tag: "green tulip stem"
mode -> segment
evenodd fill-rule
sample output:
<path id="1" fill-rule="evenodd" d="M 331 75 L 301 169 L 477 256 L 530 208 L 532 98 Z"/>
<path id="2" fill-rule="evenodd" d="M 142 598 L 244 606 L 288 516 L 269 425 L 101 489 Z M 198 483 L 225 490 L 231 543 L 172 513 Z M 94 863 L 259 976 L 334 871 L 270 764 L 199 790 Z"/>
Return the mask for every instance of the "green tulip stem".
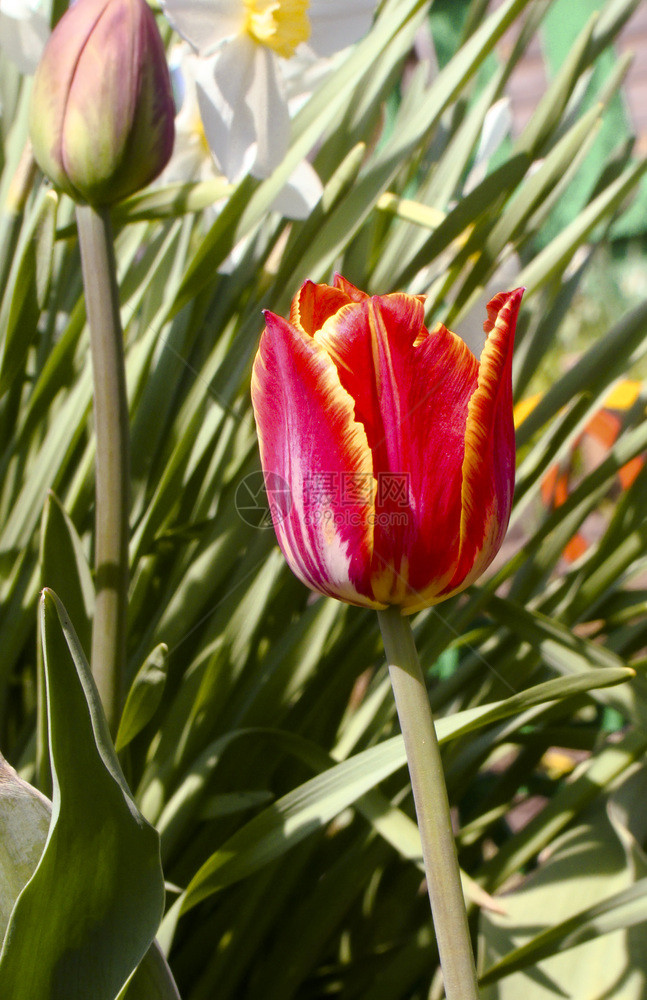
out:
<path id="1" fill-rule="evenodd" d="M 409 621 L 396 606 L 378 612 L 378 615 L 399 719 L 404 741 L 421 839 L 424 865 L 447 1000 L 478 1000 L 478 986 L 451 820 L 449 804 L 438 743 L 428 696 Z"/>
<path id="2" fill-rule="evenodd" d="M 95 571 L 96 601 L 92 636 L 91 667 L 111 731 L 115 734 L 121 711 L 126 651 L 125 641 L 128 586 L 129 471 L 129 426 L 123 341 L 112 234 L 109 211 L 78 204 L 76 209 L 93 369 L 96 448 Z"/>

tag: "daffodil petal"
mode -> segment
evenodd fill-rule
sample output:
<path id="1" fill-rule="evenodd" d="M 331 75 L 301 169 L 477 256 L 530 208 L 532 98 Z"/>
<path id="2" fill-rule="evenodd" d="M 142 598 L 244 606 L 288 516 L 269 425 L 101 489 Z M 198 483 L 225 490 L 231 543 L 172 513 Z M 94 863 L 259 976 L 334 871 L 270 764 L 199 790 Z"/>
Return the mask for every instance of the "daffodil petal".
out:
<path id="1" fill-rule="evenodd" d="M 185 38 L 201 56 L 209 56 L 224 42 L 243 32 L 245 21 L 245 8 L 241 0 L 162 0 L 162 8 L 169 21 L 181 37 Z"/>
<path id="2" fill-rule="evenodd" d="M 246 104 L 246 93 L 250 86 L 253 69 L 253 49 L 251 42 L 247 45 L 236 44 L 237 40 L 227 43 L 212 57 L 199 61 L 195 74 L 197 100 L 206 140 L 217 166 L 230 181 L 235 182 L 248 172 L 255 156 L 255 144 L 256 138 L 252 113 Z M 227 79 L 227 73 L 231 66 L 236 72 L 230 74 L 228 87 L 223 91 L 220 85 L 220 77 Z"/>
<path id="3" fill-rule="evenodd" d="M 0 5 L 0 49 L 16 66 L 21 73 L 31 75 L 35 71 L 50 33 L 49 20 L 42 11 L 29 4 L 12 0 L 4 0 Z"/>
<path id="4" fill-rule="evenodd" d="M 376 3 L 372 0 L 312 0 L 308 13 L 311 26 L 311 35 L 308 43 L 319 56 L 329 56 L 355 42 L 368 32 L 371 26 Z"/>
<path id="5" fill-rule="evenodd" d="M 262 466 L 265 473 L 277 475 L 288 483 L 292 504 L 278 515 L 273 511 L 277 540 L 294 573 L 311 588 L 354 604 L 371 607 L 381 606 L 372 595 L 369 572 L 373 539 L 372 515 L 374 492 L 371 454 L 364 429 L 355 419 L 352 400 L 340 383 L 336 368 L 322 348 L 312 338 L 283 319 L 268 313 L 252 376 L 252 396 L 258 432 Z"/>
<path id="6" fill-rule="evenodd" d="M 273 53 L 261 46 L 256 45 L 248 35 L 241 35 L 223 45 L 210 60 L 205 60 L 197 70 L 196 81 L 199 108 L 208 144 L 219 167 L 230 181 L 235 182 L 251 170 L 258 176 L 266 176 L 283 159 L 289 142 L 289 117 L 287 107 L 281 93 Z"/>
<path id="7" fill-rule="evenodd" d="M 295 219 L 306 219 L 315 207 L 323 192 L 323 187 L 319 176 L 308 161 L 304 160 L 294 170 L 286 184 L 272 204 L 272 208 L 288 218 Z"/>
<path id="8" fill-rule="evenodd" d="M 282 162 L 288 149 L 290 137 L 290 117 L 286 99 L 283 92 L 276 55 L 266 47 L 255 45 L 254 73 L 248 99 L 253 114 L 257 145 L 256 157 L 252 169 L 253 175 L 259 178 L 269 177 L 275 168 Z"/>

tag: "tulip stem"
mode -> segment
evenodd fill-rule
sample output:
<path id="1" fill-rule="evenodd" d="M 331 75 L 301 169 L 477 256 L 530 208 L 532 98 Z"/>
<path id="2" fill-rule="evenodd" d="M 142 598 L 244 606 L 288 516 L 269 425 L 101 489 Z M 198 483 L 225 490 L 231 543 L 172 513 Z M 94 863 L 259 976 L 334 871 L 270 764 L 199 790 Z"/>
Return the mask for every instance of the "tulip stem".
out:
<path id="1" fill-rule="evenodd" d="M 129 495 L 129 425 L 123 342 L 111 225 L 109 211 L 78 204 L 76 209 L 93 369 L 96 448 L 95 483 L 96 500 L 95 517 L 95 575 L 96 601 L 92 635 L 91 668 L 113 736 L 120 718 L 126 657 L 126 620 L 129 573 L 128 567 Z"/>
<path id="2" fill-rule="evenodd" d="M 404 740 L 422 846 L 424 865 L 447 1000 L 479 1000 L 477 980 L 441 758 L 428 696 L 409 621 L 397 607 L 390 607 L 378 614 L 399 719 Z"/>

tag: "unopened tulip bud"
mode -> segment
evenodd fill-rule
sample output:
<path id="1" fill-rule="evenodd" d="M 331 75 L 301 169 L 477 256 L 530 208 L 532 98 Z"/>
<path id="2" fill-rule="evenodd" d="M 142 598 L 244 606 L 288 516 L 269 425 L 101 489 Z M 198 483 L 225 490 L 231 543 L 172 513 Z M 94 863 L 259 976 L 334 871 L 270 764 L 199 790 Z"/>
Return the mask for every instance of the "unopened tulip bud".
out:
<path id="1" fill-rule="evenodd" d="M 174 133 L 174 105 L 164 47 L 153 15 L 145 0 L 77 0 L 59 21 L 48 42 L 35 75 L 30 112 L 30 129 L 35 158 L 45 174 L 75 200 L 101 207 L 112 204 L 149 184 L 162 170 L 171 156 Z"/>

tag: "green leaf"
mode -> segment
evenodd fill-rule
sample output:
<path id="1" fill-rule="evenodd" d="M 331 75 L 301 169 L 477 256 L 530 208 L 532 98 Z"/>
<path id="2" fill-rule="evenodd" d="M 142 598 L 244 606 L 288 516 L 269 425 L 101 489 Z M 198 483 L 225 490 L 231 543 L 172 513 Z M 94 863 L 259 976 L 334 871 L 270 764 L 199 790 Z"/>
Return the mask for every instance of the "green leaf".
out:
<path id="1" fill-rule="evenodd" d="M 645 986 L 644 964 L 638 959 L 643 933 L 606 935 L 631 928 L 647 920 L 647 877 L 631 884 L 632 874 L 624 864 L 625 858 L 620 842 L 601 801 L 582 824 L 559 838 L 549 859 L 518 888 L 505 896 L 506 916 L 486 914 L 483 921 L 484 939 L 490 956 L 504 954 L 487 969 L 479 982 L 484 986 L 524 970 L 528 973 L 501 984 L 497 991 L 483 990 L 484 998 L 513 999 L 521 991 L 533 1000 L 561 995 L 615 995 L 642 1000 Z M 523 944 L 515 946 L 508 931 L 514 926 L 514 939 L 530 936 Z M 618 982 L 626 976 L 621 995 L 617 990 Z M 549 921 L 551 925 L 535 934 L 536 929 Z M 564 954 L 577 946 L 578 953 Z"/>
<path id="2" fill-rule="evenodd" d="M 460 319 L 459 307 L 472 296 L 476 290 L 481 291 L 485 288 L 493 263 L 499 259 L 507 244 L 523 233 L 523 226 L 537 205 L 541 204 L 566 172 L 576 156 L 592 141 L 601 110 L 596 106 L 578 121 L 562 138 L 547 155 L 531 176 L 527 177 L 509 206 L 502 213 L 485 239 L 479 231 L 474 232 L 469 245 L 479 255 L 461 288 L 457 302 L 449 314 L 446 322 L 453 323 Z"/>
<path id="3" fill-rule="evenodd" d="M 606 788 L 620 776 L 627 774 L 637 760 L 642 758 L 647 748 L 647 737 L 642 730 L 630 730 L 616 743 L 605 745 L 578 768 L 569 782 L 562 786 L 538 816 L 534 817 L 522 830 L 503 844 L 496 855 L 483 866 L 479 880 L 490 893 L 519 871 L 549 843 Z"/>
<path id="4" fill-rule="evenodd" d="M 115 742 L 116 749 L 120 751 L 137 735 L 152 718 L 160 703 L 166 682 L 168 663 L 168 647 L 160 642 L 145 660 L 130 687 L 122 714 Z"/>
<path id="5" fill-rule="evenodd" d="M 603 405 L 604 394 L 612 383 L 645 353 L 645 325 L 647 321 L 647 302 L 642 302 L 621 317 L 615 325 L 604 336 L 590 346 L 588 351 L 558 381 L 554 383 L 540 400 L 535 408 L 520 425 L 517 438 L 519 447 L 523 447 L 544 424 L 576 397 L 578 393 L 587 392 L 590 413 L 592 409 Z"/>
<path id="6" fill-rule="evenodd" d="M 568 103 L 572 98 L 578 79 L 584 70 L 584 61 L 596 21 L 594 14 L 570 47 L 567 56 L 561 65 L 558 75 L 553 79 L 533 113 L 516 145 L 516 149 L 529 151 L 538 149 L 558 126 Z"/>
<path id="7" fill-rule="evenodd" d="M 647 161 L 639 161 L 631 166 L 581 211 L 571 224 L 557 236 L 522 270 L 517 279 L 518 284 L 526 287 L 529 294 L 562 272 L 571 260 L 576 250 L 589 236 L 594 228 L 619 207 L 636 187 L 647 168 Z"/>
<path id="8" fill-rule="evenodd" d="M 600 938 L 617 930 L 630 928 L 647 921 L 647 877 L 631 886 L 608 897 L 537 936 L 527 945 L 514 950 L 483 976 L 482 982 L 492 982 L 519 969 L 534 965 L 545 957 Z M 606 950 L 605 965 L 610 956 Z"/>
<path id="9" fill-rule="evenodd" d="M 318 829 L 400 767 L 406 762 L 402 737 L 395 737 L 354 756 L 308 781 L 270 806 L 234 834 L 202 867 L 190 882 L 180 904 L 183 913 L 215 891 L 252 873 L 283 853 L 310 833 Z M 629 668 L 614 667 L 588 672 L 586 676 L 562 678 L 542 684 L 503 701 L 467 710 L 436 721 L 439 742 L 444 742 L 542 702 L 579 693 L 596 684 L 616 683 L 634 675 Z"/>
<path id="10" fill-rule="evenodd" d="M 112 219 L 117 226 L 143 220 L 151 220 L 198 212 L 231 194 L 232 188 L 223 177 L 200 182 L 175 183 L 137 193 L 121 202 L 112 209 Z"/>
<path id="11" fill-rule="evenodd" d="M 310 833 L 321 828 L 343 809 L 406 762 L 402 740 L 398 737 L 347 760 L 310 780 L 266 809 L 234 834 L 199 870 L 178 902 L 181 912 L 185 912 L 215 891 L 254 872 L 279 856 Z"/>
<path id="12" fill-rule="evenodd" d="M 94 610 L 95 597 L 92 576 L 81 541 L 70 518 L 54 493 L 50 491 L 45 503 L 41 528 L 41 585 L 51 589 L 59 596 L 75 626 L 75 630 L 85 654 L 89 656 L 91 645 L 91 626 Z"/>
<path id="13" fill-rule="evenodd" d="M 0 864 L 0 939 L 4 937 L 7 925 L 16 900 L 24 886 L 31 877 L 41 857 L 50 825 L 51 803 L 36 789 L 20 778 L 0 753 Z"/>
<path id="14" fill-rule="evenodd" d="M 157 942 L 154 940 L 128 984 L 117 1000 L 181 1000 L 176 984 L 169 966 Z"/>
<path id="15" fill-rule="evenodd" d="M 73 452 L 83 431 L 86 413 L 91 403 L 92 395 L 90 370 L 88 365 L 79 376 L 68 393 L 56 415 L 56 419 L 51 422 L 43 439 L 29 475 L 22 481 L 20 490 L 3 527 L 0 537 L 0 552 L 13 551 L 27 546 L 40 517 L 50 488 L 56 484 L 56 478 L 69 455 Z"/>
<path id="16" fill-rule="evenodd" d="M 49 190 L 46 195 L 44 209 L 39 219 L 35 235 L 35 274 L 37 301 L 40 309 L 44 308 L 49 290 L 52 273 L 52 265 L 55 239 L 58 198 L 56 192 Z"/>
<path id="17" fill-rule="evenodd" d="M 46 846 L 35 873 L 18 898 L 9 923 L 0 962 L 3 1000 L 88 1000 L 113 1000 L 150 947 L 162 912 L 164 895 L 157 834 L 138 812 L 120 770 L 99 700 L 79 643 L 62 604 L 50 590 L 42 592 L 40 616 L 46 684 L 53 793 L 52 820 Z"/>
<path id="18" fill-rule="evenodd" d="M 35 335 L 40 311 L 40 303 L 44 300 L 49 282 L 57 200 L 55 195 L 48 193 L 41 196 L 38 211 L 32 214 L 16 252 L 6 288 L 3 292 L 2 305 L 0 312 L 0 329 L 3 335 L 0 350 L 0 396 L 7 391 L 20 372 Z"/>
<path id="19" fill-rule="evenodd" d="M 399 4 L 385 5 L 372 30 L 325 85 L 319 88 L 298 115 L 293 126 L 295 138 L 283 162 L 268 180 L 259 185 L 248 179 L 239 184 L 226 207 L 199 247 L 180 288 L 174 309 L 177 310 L 199 292 L 212 276 L 214 267 L 220 263 L 238 240 L 244 236 L 264 217 L 296 166 L 313 147 L 324 130 L 341 118 L 354 94 L 354 86 L 372 72 L 373 64 L 393 46 L 396 33 L 408 30 L 410 20 L 419 15 L 424 5 L 420 0 L 404 0 Z M 414 146 L 440 117 L 443 110 L 462 88 L 529 0 L 506 0 L 478 29 L 456 56 L 436 78 L 423 104 L 393 139 L 387 156 L 381 155 L 350 197 L 346 209 L 341 205 L 326 222 L 325 233 L 319 237 L 323 245 L 316 254 L 325 268 L 342 236 L 347 241 L 351 233 L 350 228 L 358 225 L 405 157 L 412 154 Z M 346 228 L 339 221 L 347 213 Z"/>
<path id="20" fill-rule="evenodd" d="M 610 650 L 574 634 L 568 627 L 541 614 L 536 611 L 527 609 L 515 602 L 494 596 L 488 603 L 488 610 L 498 622 L 505 625 L 539 650 L 545 662 L 562 673 L 573 674 L 599 667 L 627 669 L 627 680 L 633 676 L 633 671 L 625 667 L 621 659 Z"/>
<path id="21" fill-rule="evenodd" d="M 531 164 L 530 158 L 524 153 L 518 153 L 508 159 L 499 167 L 489 174 L 472 190 L 465 197 L 461 198 L 410 261 L 400 276 L 401 282 L 407 282 L 423 267 L 440 254 L 454 240 L 461 236 L 474 221 L 485 212 L 496 199 L 519 185 Z"/>

